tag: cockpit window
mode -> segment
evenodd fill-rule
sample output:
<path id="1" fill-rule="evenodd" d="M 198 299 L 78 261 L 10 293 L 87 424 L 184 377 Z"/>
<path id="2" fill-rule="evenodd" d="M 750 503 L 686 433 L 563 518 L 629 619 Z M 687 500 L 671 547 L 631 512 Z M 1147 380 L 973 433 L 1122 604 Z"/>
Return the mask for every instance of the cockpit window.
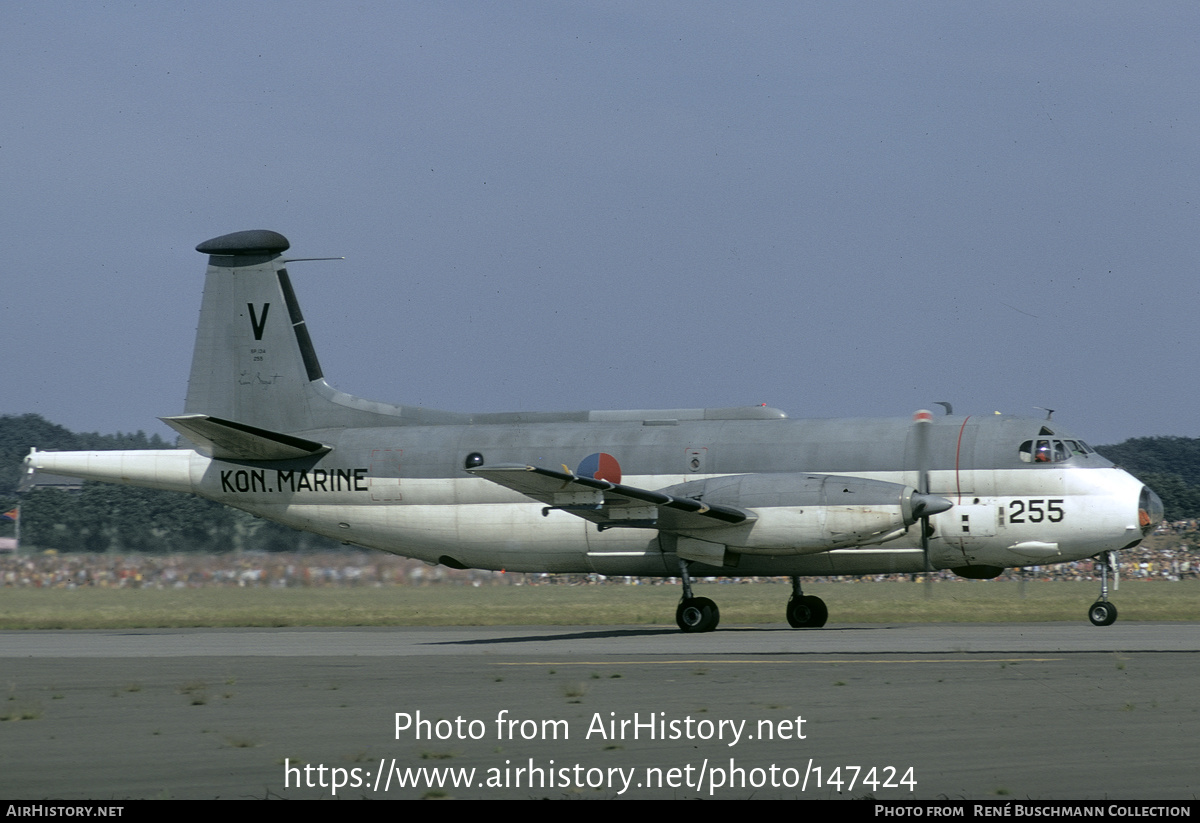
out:
<path id="1" fill-rule="evenodd" d="M 1092 451 L 1083 441 L 1051 439 L 1045 439 L 1029 440 L 1022 443 L 1019 449 L 1019 457 L 1022 462 L 1031 463 L 1060 463 L 1077 456 L 1085 456 Z"/>
<path id="2" fill-rule="evenodd" d="M 1069 440 L 1064 441 L 1071 456 L 1085 456 L 1091 451 L 1087 444 L 1082 441 Z"/>
<path id="3" fill-rule="evenodd" d="M 1047 440 L 1037 440 L 1034 455 L 1034 463 L 1046 463 L 1053 462 L 1051 455 L 1051 441 Z"/>

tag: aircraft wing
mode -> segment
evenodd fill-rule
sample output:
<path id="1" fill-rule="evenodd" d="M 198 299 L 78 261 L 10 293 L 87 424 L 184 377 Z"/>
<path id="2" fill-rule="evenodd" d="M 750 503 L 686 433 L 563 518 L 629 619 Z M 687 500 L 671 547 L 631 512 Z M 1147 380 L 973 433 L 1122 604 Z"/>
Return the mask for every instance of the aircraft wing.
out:
<path id="1" fill-rule="evenodd" d="M 562 471 L 527 465 L 500 465 L 467 469 L 470 473 L 525 495 L 546 504 L 543 515 L 552 510 L 562 510 L 598 524 L 602 529 L 619 527 L 661 528 L 668 531 L 679 529 L 693 529 L 743 523 L 757 519 L 751 512 L 729 506 L 705 504 L 697 500 L 579 475 L 563 467 Z"/>

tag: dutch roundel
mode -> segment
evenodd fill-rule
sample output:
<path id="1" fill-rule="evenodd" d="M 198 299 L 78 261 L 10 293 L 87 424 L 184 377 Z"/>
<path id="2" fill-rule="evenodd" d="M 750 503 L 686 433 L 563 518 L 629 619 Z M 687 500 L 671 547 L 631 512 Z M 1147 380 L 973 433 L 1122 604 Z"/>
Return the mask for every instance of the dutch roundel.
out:
<path id="1" fill-rule="evenodd" d="M 587 457 L 579 464 L 576 474 L 580 476 L 603 480 L 616 484 L 621 482 L 621 470 L 618 462 L 615 457 L 606 453 L 596 453 Z"/>

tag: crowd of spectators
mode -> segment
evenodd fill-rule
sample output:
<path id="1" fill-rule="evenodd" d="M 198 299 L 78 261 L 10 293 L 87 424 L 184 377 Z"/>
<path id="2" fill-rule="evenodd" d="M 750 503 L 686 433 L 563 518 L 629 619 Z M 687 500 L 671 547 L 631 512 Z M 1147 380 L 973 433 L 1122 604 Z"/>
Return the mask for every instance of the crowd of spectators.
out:
<path id="1" fill-rule="evenodd" d="M 45 553 L 0 555 L 0 587 L 71 588 L 86 586 L 113 588 L 291 587 L 355 587 L 453 585 L 459 586 L 628 584 L 661 585 L 670 581 L 659 578 L 601 577 L 597 575 L 544 575 L 451 569 L 384 553 L 347 550 L 333 553 L 259 553 L 140 555 Z M 1171 581 L 1200 578 L 1200 535 L 1193 529 L 1168 530 L 1121 554 L 1120 578 Z M 1005 570 L 999 580 L 1097 580 L 1100 573 L 1092 559 L 1068 563 Z M 911 580 L 920 577 L 906 574 L 859 577 L 814 578 L 820 580 Z M 934 573 L 937 580 L 954 581 L 963 579 L 948 570 Z M 722 578 L 722 582 L 738 582 L 739 578 Z"/>
<path id="2" fill-rule="evenodd" d="M 39 587 L 74 588 L 84 586 L 112 588 L 289 587 L 342 587 L 445 584 L 460 585 L 492 584 L 499 573 L 470 570 L 460 571 L 382 553 L 351 551 L 331 553 L 280 553 L 137 555 L 46 553 L 0 557 L 0 585 L 7 587 Z"/>

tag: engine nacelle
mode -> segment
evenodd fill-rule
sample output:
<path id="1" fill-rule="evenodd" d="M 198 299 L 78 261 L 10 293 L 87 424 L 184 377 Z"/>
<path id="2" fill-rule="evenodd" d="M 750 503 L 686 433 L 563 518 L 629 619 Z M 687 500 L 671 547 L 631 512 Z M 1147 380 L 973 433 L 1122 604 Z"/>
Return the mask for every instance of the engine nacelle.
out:
<path id="1" fill-rule="evenodd" d="M 734 551 L 756 554 L 808 554 L 848 547 L 877 544 L 902 536 L 919 518 L 949 509 L 952 503 L 944 498 L 922 494 L 912 487 L 862 478 L 807 474 L 757 474 L 715 478 L 683 484 L 663 490 L 673 495 L 690 497 L 706 503 L 731 506 L 752 512 L 755 520 L 733 526 L 678 530 L 679 534 L 712 543 L 722 544 Z"/>

